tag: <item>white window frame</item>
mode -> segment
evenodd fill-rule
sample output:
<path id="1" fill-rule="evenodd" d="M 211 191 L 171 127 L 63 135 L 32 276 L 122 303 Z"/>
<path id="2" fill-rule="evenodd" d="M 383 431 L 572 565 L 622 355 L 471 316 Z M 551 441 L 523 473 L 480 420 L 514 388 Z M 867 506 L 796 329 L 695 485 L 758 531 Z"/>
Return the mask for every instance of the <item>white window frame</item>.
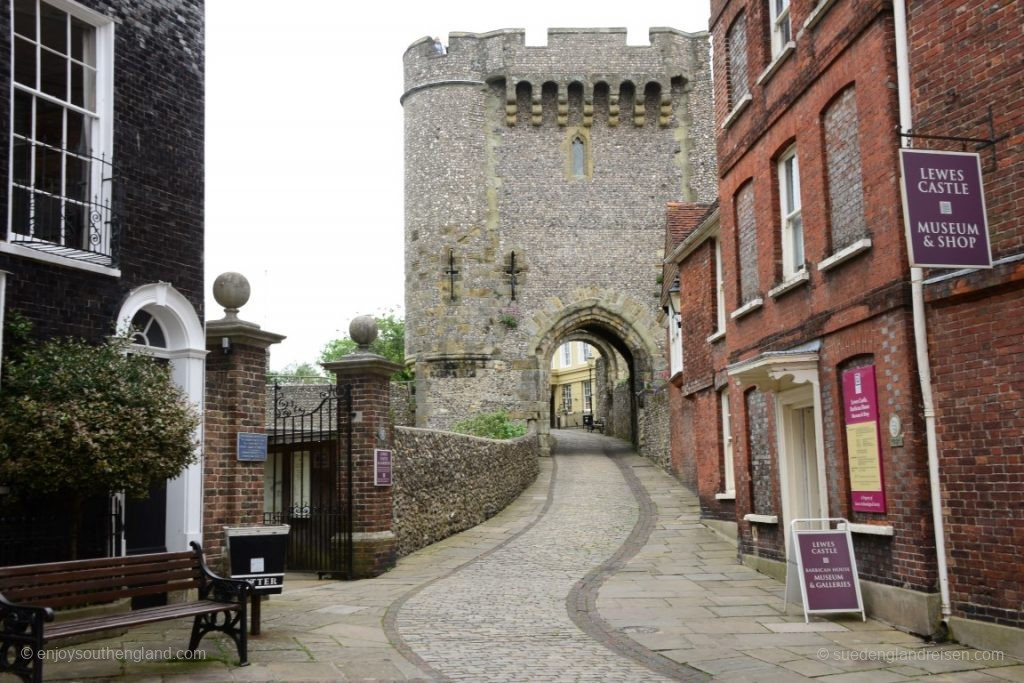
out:
<path id="1" fill-rule="evenodd" d="M 771 28 L 771 54 L 773 58 L 781 53 L 785 47 L 792 39 L 792 29 L 790 17 L 790 0 L 768 0 Z"/>
<path id="2" fill-rule="evenodd" d="M 562 405 L 563 413 L 567 414 L 572 412 L 572 389 L 571 384 L 562 384 Z"/>
<path id="3" fill-rule="evenodd" d="M 36 5 L 36 33 L 39 38 L 40 6 L 48 5 L 92 26 L 95 43 L 95 73 L 94 84 L 95 112 L 15 81 L 14 69 L 15 34 L 13 1 L 9 6 L 11 53 L 10 99 L 12 110 L 9 133 L 8 186 L 8 209 L 6 241 L 0 243 L 0 251 L 93 271 L 120 274 L 112 269 L 110 221 L 111 190 L 109 176 L 113 157 L 114 22 L 111 18 L 69 0 L 34 0 Z M 87 199 L 91 204 L 106 208 L 101 219 L 101 229 L 90 249 L 80 248 L 40 239 L 31 243 L 37 248 L 27 247 L 14 241 L 24 242 L 26 235 L 14 233 L 13 219 L 15 123 L 13 113 L 14 94 L 17 90 L 33 96 L 33 131 L 35 126 L 35 102 L 41 99 L 58 105 L 66 110 L 84 114 L 89 129 L 90 153 L 93 158 L 89 165 L 90 193 Z M 36 73 L 41 69 L 40 52 L 46 49 L 40 41 L 34 40 L 36 54 Z M 35 153 L 30 153 L 30 176 L 35 176 Z M 67 192 L 63 187 L 60 198 L 66 202 Z M 79 261 L 79 253 L 92 258 Z M 95 258 L 96 253 L 104 258 Z"/>
<path id="4" fill-rule="evenodd" d="M 582 382 L 583 410 L 586 412 L 593 412 L 592 393 L 592 385 L 591 380 L 585 380 Z"/>
<path id="5" fill-rule="evenodd" d="M 721 425 L 723 468 L 723 498 L 730 496 L 735 496 L 735 481 L 733 451 L 733 443 L 731 431 L 731 415 L 728 386 L 720 391 L 720 407 Z"/>
<path id="6" fill-rule="evenodd" d="M 681 315 L 670 304 L 668 314 L 666 317 L 666 325 L 668 329 L 670 353 L 670 375 L 673 376 L 683 370 L 683 355 L 681 325 Z"/>
<path id="7" fill-rule="evenodd" d="M 562 345 L 562 367 L 565 368 L 571 367 L 572 363 L 572 358 L 571 343 L 566 343 Z"/>
<path id="8" fill-rule="evenodd" d="M 588 343 L 584 342 L 580 342 L 581 357 L 584 362 L 589 361 L 592 356 L 592 349 Z"/>
<path id="9" fill-rule="evenodd" d="M 779 184 L 779 193 L 783 271 L 783 281 L 791 279 L 805 269 L 805 255 L 800 192 L 799 168 L 795 145 L 785 151 L 779 158 L 777 164 Z"/>
<path id="10" fill-rule="evenodd" d="M 726 316 L 725 285 L 723 267 L 723 261 L 721 247 L 721 240 L 716 238 L 714 242 L 715 275 L 716 311 L 716 330 L 715 334 L 724 334 L 726 326 Z"/>

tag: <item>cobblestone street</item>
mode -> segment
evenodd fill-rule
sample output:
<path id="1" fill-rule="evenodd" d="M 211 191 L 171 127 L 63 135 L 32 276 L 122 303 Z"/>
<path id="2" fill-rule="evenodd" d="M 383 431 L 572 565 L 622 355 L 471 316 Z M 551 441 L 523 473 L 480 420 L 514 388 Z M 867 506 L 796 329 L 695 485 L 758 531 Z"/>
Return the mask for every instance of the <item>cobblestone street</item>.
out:
<path id="1" fill-rule="evenodd" d="M 781 584 L 735 562 L 735 547 L 700 524 L 696 499 L 676 482 L 615 439 L 574 431 L 557 433 L 557 456 L 542 460 L 540 477 L 519 499 L 488 522 L 403 558 L 395 569 L 374 580 L 331 582 L 289 575 L 284 594 L 265 604 L 262 635 L 250 639 L 251 667 L 234 667 L 234 647 L 213 635 L 203 642 L 206 662 L 133 661 L 134 655 L 118 660 L 91 655 L 74 662 L 47 662 L 46 679 L 301 681 L 358 680 L 589 681 L 651 681 L 666 680 L 884 682 L 922 678 L 929 681 L 1024 681 L 1024 666 L 1015 660 L 954 645 L 934 645 L 871 620 L 865 623 L 853 617 L 804 624 L 796 608 L 781 612 Z M 123 636 L 66 648 L 64 652 L 102 653 L 104 647 L 133 653 L 185 647 L 191 625 L 183 620 L 129 631 Z"/>

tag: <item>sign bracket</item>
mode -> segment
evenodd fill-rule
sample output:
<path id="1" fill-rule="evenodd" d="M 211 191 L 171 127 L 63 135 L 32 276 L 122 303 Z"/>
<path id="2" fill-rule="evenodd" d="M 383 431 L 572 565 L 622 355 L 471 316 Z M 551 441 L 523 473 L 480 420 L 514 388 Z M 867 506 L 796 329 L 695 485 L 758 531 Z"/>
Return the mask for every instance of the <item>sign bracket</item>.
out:
<path id="1" fill-rule="evenodd" d="M 900 126 L 895 127 L 897 134 L 902 138 L 936 140 L 958 142 L 964 144 L 973 143 L 976 152 L 991 147 L 1011 137 L 1009 132 L 997 137 L 995 129 L 994 116 L 990 104 L 987 111 L 987 122 L 989 130 L 989 138 L 980 138 L 960 136 L 941 135 L 904 132 Z M 997 162 L 993 148 L 993 171 Z M 903 143 L 901 139 L 901 147 L 907 147 Z"/>

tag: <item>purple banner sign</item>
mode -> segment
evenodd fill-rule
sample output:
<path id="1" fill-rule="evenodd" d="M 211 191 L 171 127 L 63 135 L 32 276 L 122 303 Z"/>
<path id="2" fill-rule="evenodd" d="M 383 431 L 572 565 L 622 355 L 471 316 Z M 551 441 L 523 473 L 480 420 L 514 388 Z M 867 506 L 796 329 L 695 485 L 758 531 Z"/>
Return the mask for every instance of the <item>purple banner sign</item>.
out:
<path id="1" fill-rule="evenodd" d="M 886 513 L 880 445 L 880 429 L 874 364 L 842 372 L 844 414 L 846 430 L 848 466 L 853 510 L 863 512 Z"/>
<path id="2" fill-rule="evenodd" d="M 849 533 L 843 529 L 822 531 L 796 531 L 802 588 L 805 599 L 805 612 L 861 611 L 858 580 Z"/>
<path id="3" fill-rule="evenodd" d="M 375 449 L 374 454 L 374 481 L 376 486 L 391 486 L 393 482 L 393 469 L 392 450 Z"/>
<path id="4" fill-rule="evenodd" d="M 948 268 L 981 267 L 990 268 L 992 264 L 988 233 L 987 218 L 979 154 L 971 153 L 900 149 L 900 158 L 903 186 L 904 214 L 911 265 L 915 267 L 944 267 Z"/>

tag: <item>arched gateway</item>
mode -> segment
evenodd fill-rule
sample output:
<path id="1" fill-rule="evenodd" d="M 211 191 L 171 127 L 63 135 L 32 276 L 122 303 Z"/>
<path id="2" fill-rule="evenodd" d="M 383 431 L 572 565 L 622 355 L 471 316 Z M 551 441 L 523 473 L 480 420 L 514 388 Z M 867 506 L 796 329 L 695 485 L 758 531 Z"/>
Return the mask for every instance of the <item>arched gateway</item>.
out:
<path id="1" fill-rule="evenodd" d="M 657 324 L 667 201 L 711 201 L 716 191 L 708 43 L 706 34 L 687 34 L 670 29 L 652 29 L 649 47 L 626 46 L 625 29 L 558 29 L 549 31 L 547 47 L 526 47 L 522 30 L 451 34 L 447 51 L 436 51 L 433 39 L 418 40 L 405 52 L 405 80 L 406 357 L 415 369 L 417 426 L 443 429 L 474 414 L 504 410 L 547 434 L 550 410 L 548 379 L 552 353 L 565 341 L 586 341 L 598 349 L 605 364 L 620 364 L 619 381 L 605 384 L 609 405 L 628 412 L 625 431 L 644 449 L 667 453 L 667 413 L 662 430 L 647 426 L 663 365 L 664 329 Z"/>

